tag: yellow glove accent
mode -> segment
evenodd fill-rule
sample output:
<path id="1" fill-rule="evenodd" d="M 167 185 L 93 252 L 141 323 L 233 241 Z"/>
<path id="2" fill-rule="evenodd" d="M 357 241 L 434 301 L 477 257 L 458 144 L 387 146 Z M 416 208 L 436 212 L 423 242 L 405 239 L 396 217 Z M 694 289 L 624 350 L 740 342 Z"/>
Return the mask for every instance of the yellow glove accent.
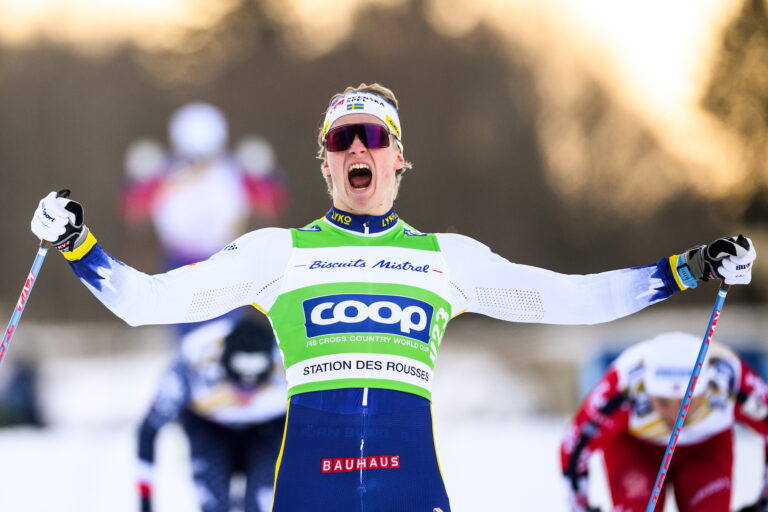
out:
<path id="1" fill-rule="evenodd" d="M 86 256 L 94 246 L 97 242 L 95 236 L 89 231 L 85 240 L 82 244 L 73 250 L 61 253 L 67 261 L 76 261 L 80 260 Z"/>

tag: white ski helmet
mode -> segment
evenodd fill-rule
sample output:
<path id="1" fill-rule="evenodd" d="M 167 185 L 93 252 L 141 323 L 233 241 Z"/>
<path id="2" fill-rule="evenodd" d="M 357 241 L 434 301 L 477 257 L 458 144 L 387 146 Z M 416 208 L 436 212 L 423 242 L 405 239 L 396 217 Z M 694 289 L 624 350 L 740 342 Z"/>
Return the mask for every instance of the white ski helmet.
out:
<path id="1" fill-rule="evenodd" d="M 224 151 L 228 140 L 228 126 L 224 114 L 216 107 L 207 103 L 197 102 L 184 105 L 175 111 L 171 118 L 169 126 L 169 137 L 175 153 L 182 157 L 192 159 L 200 159 L 212 157 Z"/>
<path id="2" fill-rule="evenodd" d="M 126 173 L 129 179 L 137 181 L 141 181 L 149 179 L 162 172 L 163 168 L 166 164 L 166 155 L 160 143 L 153 139 L 145 138 L 141 138 L 132 142 L 127 149 L 124 158 L 124 164 Z"/>
<path id="3" fill-rule="evenodd" d="M 654 396 L 679 399 L 684 397 L 701 345 L 701 339 L 691 334 L 682 332 L 670 332 L 661 334 L 650 340 L 641 343 L 642 357 L 644 369 L 644 384 L 649 395 Z M 707 381 L 709 358 L 708 353 L 692 395 L 697 396 L 704 392 L 707 386 Z"/>
<path id="4" fill-rule="evenodd" d="M 275 156 L 274 151 L 271 145 L 267 140 L 260 136 L 253 135 L 242 138 L 237 145 L 235 152 L 237 159 L 244 168 L 246 172 L 256 176 L 263 177 L 269 175 L 275 168 Z"/>

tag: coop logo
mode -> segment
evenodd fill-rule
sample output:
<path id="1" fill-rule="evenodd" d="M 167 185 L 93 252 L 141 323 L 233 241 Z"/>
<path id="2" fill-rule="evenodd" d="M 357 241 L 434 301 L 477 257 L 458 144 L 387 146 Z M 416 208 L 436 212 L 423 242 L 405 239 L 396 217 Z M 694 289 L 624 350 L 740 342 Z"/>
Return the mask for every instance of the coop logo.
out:
<path id="1" fill-rule="evenodd" d="M 385 333 L 403 336 L 429 343 L 429 326 L 434 308 L 429 304 L 420 300 L 407 297 L 388 295 L 348 294 L 338 294 L 309 299 L 303 302 L 306 331 L 308 338 L 326 335 L 345 333 Z"/>

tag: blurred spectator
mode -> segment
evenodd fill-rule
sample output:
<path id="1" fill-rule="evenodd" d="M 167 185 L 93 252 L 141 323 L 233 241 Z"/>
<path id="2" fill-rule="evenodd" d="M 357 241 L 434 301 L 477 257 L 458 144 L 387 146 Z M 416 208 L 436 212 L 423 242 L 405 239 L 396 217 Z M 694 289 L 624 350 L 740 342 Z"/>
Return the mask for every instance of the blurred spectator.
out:
<path id="1" fill-rule="evenodd" d="M 37 369 L 35 364 L 29 361 L 18 361 L 12 366 L 4 368 L 2 385 L 0 385 L 0 426 L 13 426 L 22 425 L 42 427 L 43 423 L 40 411 L 37 378 Z"/>
<path id="2" fill-rule="evenodd" d="M 165 253 L 167 269 L 174 268 L 206 259 L 249 229 L 273 220 L 285 210 L 285 187 L 270 144 L 261 137 L 249 136 L 242 139 L 234 152 L 228 151 L 229 133 L 227 120 L 219 109 L 207 103 L 198 102 L 184 105 L 173 113 L 168 126 L 171 152 L 167 155 L 159 143 L 150 139 L 139 139 L 130 145 L 125 156 L 126 181 L 121 198 L 123 217 L 128 224 L 136 225 L 151 221 Z"/>
<path id="3" fill-rule="evenodd" d="M 569 498 L 569 511 L 580 512 L 597 510 L 588 504 L 588 458 L 596 450 L 603 453 L 614 511 L 641 512 L 645 510 L 697 358 L 701 340 L 692 334 L 673 332 L 630 346 L 616 359 L 581 405 L 569 426 L 561 446 L 561 461 Z M 665 482 L 673 485 L 677 509 L 682 512 L 729 512 L 733 485 L 733 433 L 735 422 L 752 428 L 768 442 L 768 384 L 739 356 L 723 345 L 712 343 L 686 412 L 685 422 L 677 440 L 676 450 L 669 466 Z M 768 471 L 762 470 L 763 489 L 753 505 L 743 508 L 742 512 L 766 512 L 768 508 Z M 665 494 L 661 493 L 655 510 L 664 510 Z"/>
<path id="4" fill-rule="evenodd" d="M 267 512 L 271 507 L 274 469 L 280 446 L 285 422 L 287 387 L 276 356 L 278 350 L 270 328 L 250 318 L 244 318 L 235 324 L 231 319 L 221 319 L 201 325 L 185 336 L 178 360 L 162 379 L 155 399 L 139 430 L 140 495 L 142 512 L 152 511 L 153 480 L 152 476 L 155 459 L 154 446 L 159 429 L 169 422 L 178 420 L 190 443 L 193 475 L 201 508 L 205 512 L 229 512 L 233 502 L 241 499 L 244 512 Z M 245 474 L 245 497 L 230 497 L 230 482 L 235 474 Z"/>

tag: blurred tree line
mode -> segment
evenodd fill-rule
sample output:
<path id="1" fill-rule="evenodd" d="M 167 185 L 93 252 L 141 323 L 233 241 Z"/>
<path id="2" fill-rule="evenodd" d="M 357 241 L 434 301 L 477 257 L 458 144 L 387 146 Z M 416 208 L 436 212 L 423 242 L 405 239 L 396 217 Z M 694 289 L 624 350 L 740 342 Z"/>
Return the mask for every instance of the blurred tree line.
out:
<path id="1" fill-rule="evenodd" d="M 291 27 L 265 16 L 263 1 L 241 0 L 236 9 L 214 27 L 189 32 L 181 48 L 149 51 L 127 43 L 104 53 L 41 40 L 21 46 L 0 46 L 0 166 L 3 178 L 1 303 L 9 313 L 34 255 L 36 241 L 27 226 L 37 201 L 50 190 L 68 186 L 85 207 L 87 223 L 107 250 L 129 264 L 145 265 L 153 244 L 132 244 L 118 215 L 117 196 L 123 177 L 123 153 L 136 137 L 149 136 L 164 140 L 168 115 L 181 103 L 200 99 L 216 104 L 229 116 L 232 137 L 256 132 L 270 139 L 289 182 L 290 210 L 279 225 L 300 226 L 323 214 L 330 204 L 315 156 L 317 131 L 330 96 L 348 85 L 377 81 L 394 89 L 400 101 L 406 155 L 416 166 L 407 174 L 397 203 L 404 219 L 424 231 L 457 231 L 483 241 L 511 260 L 564 272 L 584 273 L 645 264 L 738 228 L 742 220 L 715 202 L 681 192 L 661 203 L 650 199 L 656 184 L 642 177 L 647 154 L 654 154 L 653 165 L 672 175 L 680 165 L 638 121 L 615 105 L 604 90 L 586 76 L 578 107 L 565 113 L 586 135 L 599 130 L 607 136 L 586 137 L 590 186 L 577 198 L 562 199 L 551 186 L 544 153 L 558 140 L 541 141 L 540 122 L 545 100 L 536 84 L 535 60 L 482 24 L 469 34 L 453 38 L 442 35 L 428 21 L 423 0 L 410 0 L 397 7 L 370 7 L 358 12 L 350 35 L 331 51 L 312 57 L 292 40 Z M 55 255 L 49 257 L 26 315 L 39 320 L 74 320 L 111 318 Z M 763 47 L 756 44 L 756 65 L 736 56 L 732 66 L 748 68 L 760 65 L 765 75 L 765 24 L 736 23 L 725 40 L 736 46 L 734 32 L 759 31 Z M 746 121 L 745 140 L 756 145 L 765 137 L 765 86 L 739 94 L 755 94 L 763 106 L 757 120 Z M 620 185 L 630 185 L 632 215 L 601 207 Z M 730 125 L 741 124 L 722 112 L 737 95 L 725 89 L 707 101 Z M 712 89 L 736 86 L 727 82 L 731 71 L 716 72 Z M 698 293 L 676 299 L 677 303 L 708 302 L 711 294 Z M 755 301 L 765 298 L 756 286 L 741 295 Z M 620 160 L 604 158 L 619 148 Z M 764 166 L 765 158 L 755 153 L 755 162 Z M 748 0 L 747 5 L 763 5 L 761 0 Z"/>
<path id="2" fill-rule="evenodd" d="M 740 141 L 749 178 L 737 195 L 742 205 L 741 214 L 747 223 L 758 228 L 765 228 L 768 220 L 768 16 L 764 0 L 745 0 L 739 13 L 725 31 L 718 59 L 713 69 L 703 100 L 703 105 Z"/>

